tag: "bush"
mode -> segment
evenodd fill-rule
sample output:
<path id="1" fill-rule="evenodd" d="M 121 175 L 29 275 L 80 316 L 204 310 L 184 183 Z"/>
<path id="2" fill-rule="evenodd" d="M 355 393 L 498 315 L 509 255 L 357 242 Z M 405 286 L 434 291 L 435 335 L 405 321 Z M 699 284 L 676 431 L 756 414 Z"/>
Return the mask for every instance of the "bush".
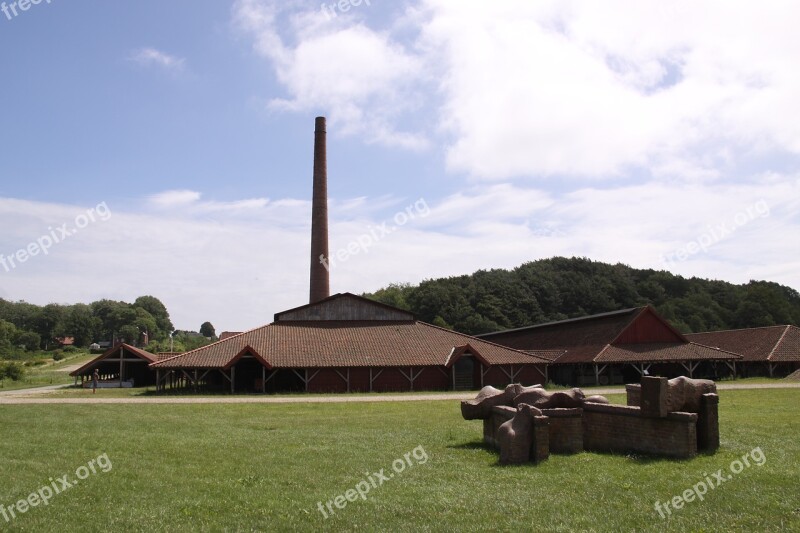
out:
<path id="1" fill-rule="evenodd" d="M 24 375 L 24 370 L 23 366 L 16 362 L 7 362 L 5 363 L 0 363 L 0 380 L 7 378 L 13 381 L 17 381 L 21 380 Z"/>
<path id="2" fill-rule="evenodd" d="M 80 350 L 77 347 L 73 346 L 70 345 L 63 348 L 63 352 L 69 354 L 76 353 Z"/>
<path id="3" fill-rule="evenodd" d="M 57 351 L 53 353 L 52 358 L 55 362 L 63 360 L 65 358 L 64 354 L 60 351 Z"/>

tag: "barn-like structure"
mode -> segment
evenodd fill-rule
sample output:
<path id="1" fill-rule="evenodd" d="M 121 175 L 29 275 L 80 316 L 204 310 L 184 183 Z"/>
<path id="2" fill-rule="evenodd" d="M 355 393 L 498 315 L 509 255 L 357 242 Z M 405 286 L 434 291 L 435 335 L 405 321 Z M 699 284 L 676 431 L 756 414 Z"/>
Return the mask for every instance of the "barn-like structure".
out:
<path id="1" fill-rule="evenodd" d="M 595 384 L 599 385 L 638 382 L 643 375 L 654 374 L 669 377 L 684 375 L 690 377 L 709 377 L 715 379 L 729 375 L 735 375 L 737 362 L 742 360 L 742 356 L 734 352 L 707 346 L 699 342 L 693 342 L 674 328 L 650 306 L 646 306 L 480 335 L 479 338 L 521 350 L 549 350 L 551 354 L 550 376 L 554 383 L 579 386 Z"/>
<path id="2" fill-rule="evenodd" d="M 486 385 L 504 386 L 513 382 L 534 384 L 546 382 L 548 360 L 534 353 L 526 353 L 418 321 L 411 313 L 345 292 L 277 315 L 271 324 L 151 365 L 156 372 L 159 391 L 173 387 L 190 387 L 238 392 L 369 392 L 439 390 L 473 390 Z"/>
<path id="3" fill-rule="evenodd" d="M 774 376 L 779 375 L 786 375 L 800 368 L 800 328 L 792 325 L 775 326 L 699 333 L 685 335 L 691 341 L 726 350 L 734 351 L 743 355 L 743 359 L 740 365 L 740 372 L 744 377 L 764 375 Z"/>
<path id="4" fill-rule="evenodd" d="M 149 367 L 150 364 L 155 362 L 161 357 L 130 345 L 122 343 L 114 346 L 79 368 L 69 374 L 74 377 L 77 385 L 79 379 L 82 384 L 91 381 L 96 368 L 99 373 L 102 388 L 119 387 L 147 386 L 155 384 L 155 375 Z"/>

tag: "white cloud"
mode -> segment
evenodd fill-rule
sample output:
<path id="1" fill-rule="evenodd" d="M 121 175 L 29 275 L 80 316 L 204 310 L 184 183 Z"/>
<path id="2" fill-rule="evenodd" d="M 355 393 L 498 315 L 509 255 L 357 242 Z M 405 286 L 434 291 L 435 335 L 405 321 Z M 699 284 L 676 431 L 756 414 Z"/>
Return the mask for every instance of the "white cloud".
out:
<path id="1" fill-rule="evenodd" d="M 201 193 L 189 190 L 172 190 L 156 194 L 149 198 L 149 202 L 153 205 L 162 208 L 170 208 L 188 205 L 198 201 L 201 197 Z"/>
<path id="2" fill-rule="evenodd" d="M 450 168 L 484 179 L 506 179 L 518 176 L 568 175 L 597 178 L 628 174 L 631 168 L 655 169 L 662 174 L 680 168 L 680 176 L 704 179 L 718 177 L 726 161 L 708 155 L 714 152 L 766 150 L 800 152 L 800 112 L 791 95 L 800 93 L 800 78 L 795 67 L 800 35 L 789 21 L 800 17 L 800 7 L 786 3 L 758 4 L 719 2 L 548 2 L 458 2 L 426 0 L 428 15 L 424 33 L 430 49 L 439 50 L 446 104 L 442 111 L 443 120 L 455 139 L 447 154 Z"/>
<path id="3" fill-rule="evenodd" d="M 559 195 L 521 186 L 485 184 L 437 201 L 426 199 L 430 214 L 414 218 L 331 270 L 332 291 L 373 291 L 392 282 L 418 282 L 424 279 L 470 273 L 478 269 L 512 268 L 526 261 L 558 255 L 586 256 L 596 260 L 738 282 L 761 278 L 800 288 L 799 263 L 791 254 L 800 247 L 798 175 L 765 174 L 752 177 L 750 185 L 698 184 L 681 188 L 656 183 L 602 189 L 587 188 Z M 131 301 L 142 294 L 152 294 L 164 300 L 177 327 L 195 329 L 208 319 L 220 330 L 240 330 L 271 322 L 273 313 L 302 304 L 307 300 L 310 223 L 310 202 L 284 199 L 243 210 L 189 208 L 138 210 L 135 204 L 108 207 L 114 216 L 90 225 L 63 242 L 7 272 L 0 267 L 0 291 L 8 297 L 42 304 L 54 301 L 67 303 L 109 298 Z M 14 229 L 0 235 L 0 253 L 9 256 L 52 228 L 73 220 L 87 208 L 0 198 L 0 225 Z M 386 221 L 393 226 L 393 215 L 416 201 L 386 203 L 387 211 L 377 212 L 369 199 L 359 203 L 331 200 L 330 251 L 343 249 Z M 664 256 L 698 240 L 710 227 L 733 220 L 762 200 L 769 206 L 769 216 L 754 216 L 735 231 L 683 261 L 663 261 Z M 208 201 L 207 205 L 235 205 L 239 203 Z"/>
<path id="4" fill-rule="evenodd" d="M 411 3 L 402 19 L 382 32 L 367 26 L 357 11 L 331 19 L 305 2 L 288 6 L 262 0 L 239 0 L 233 10 L 239 27 L 253 39 L 255 49 L 268 60 L 288 97 L 271 99 L 272 109 L 330 112 L 339 130 L 364 136 L 367 140 L 412 148 L 432 146 L 446 138 L 445 155 L 449 170 L 483 180 L 560 177 L 617 181 L 641 175 L 692 182 L 724 179 L 744 157 L 767 157 L 776 152 L 800 155 L 800 108 L 793 103 L 800 90 L 800 74 L 795 65 L 800 36 L 792 22 L 800 18 L 800 7 L 792 3 L 696 2 L 553 0 L 549 1 L 507 0 L 503 2 L 426 0 Z"/>
<path id="5" fill-rule="evenodd" d="M 265 198 L 257 198 L 227 202 L 212 201 L 200 202 L 202 194 L 200 192 L 188 190 L 170 190 L 153 195 L 148 198 L 148 204 L 152 207 L 160 209 L 177 209 L 193 213 L 204 212 L 208 213 L 218 211 L 245 212 L 254 210 L 265 207 L 270 201 Z"/>
<path id="6" fill-rule="evenodd" d="M 179 70 L 183 68 L 186 59 L 170 55 L 154 48 L 147 47 L 136 50 L 130 55 L 130 59 L 142 65 L 147 66 L 155 65 L 170 70 Z"/>
<path id="7" fill-rule="evenodd" d="M 362 23 L 354 10 L 345 17 L 330 18 L 315 5 L 313 9 L 285 14 L 273 3 L 256 0 L 238 0 L 234 7 L 234 19 L 237 27 L 253 39 L 256 52 L 270 61 L 279 81 L 289 94 L 288 98 L 271 98 L 269 108 L 281 111 L 321 111 L 329 117 L 333 128 L 343 133 L 361 136 L 365 141 L 417 150 L 425 149 L 430 143 L 425 133 L 404 131 L 396 125 L 403 113 L 413 110 L 419 97 L 411 96 L 418 92 L 423 69 L 419 59 L 386 33 L 373 30 Z M 281 31 L 289 35 L 283 38 Z"/>

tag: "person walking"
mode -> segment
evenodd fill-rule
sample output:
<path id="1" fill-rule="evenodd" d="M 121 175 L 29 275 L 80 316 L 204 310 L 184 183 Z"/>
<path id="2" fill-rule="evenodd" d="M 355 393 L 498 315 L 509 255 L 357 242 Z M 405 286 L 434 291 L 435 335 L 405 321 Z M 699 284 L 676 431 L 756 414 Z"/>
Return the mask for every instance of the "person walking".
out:
<path id="1" fill-rule="evenodd" d="M 96 390 L 98 386 L 99 378 L 99 370 L 95 369 L 93 374 L 92 377 L 92 386 L 93 394 L 96 394 Z"/>

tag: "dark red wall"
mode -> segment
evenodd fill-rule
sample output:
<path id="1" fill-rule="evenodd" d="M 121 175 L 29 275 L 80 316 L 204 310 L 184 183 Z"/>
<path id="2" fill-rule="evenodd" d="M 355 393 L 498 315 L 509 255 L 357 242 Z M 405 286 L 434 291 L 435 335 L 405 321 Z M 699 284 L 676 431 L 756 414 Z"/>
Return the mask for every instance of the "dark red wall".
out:
<path id="1" fill-rule="evenodd" d="M 677 334 L 668 327 L 651 312 L 644 312 L 628 327 L 624 330 L 617 341 L 620 344 L 645 343 L 682 342 Z"/>

